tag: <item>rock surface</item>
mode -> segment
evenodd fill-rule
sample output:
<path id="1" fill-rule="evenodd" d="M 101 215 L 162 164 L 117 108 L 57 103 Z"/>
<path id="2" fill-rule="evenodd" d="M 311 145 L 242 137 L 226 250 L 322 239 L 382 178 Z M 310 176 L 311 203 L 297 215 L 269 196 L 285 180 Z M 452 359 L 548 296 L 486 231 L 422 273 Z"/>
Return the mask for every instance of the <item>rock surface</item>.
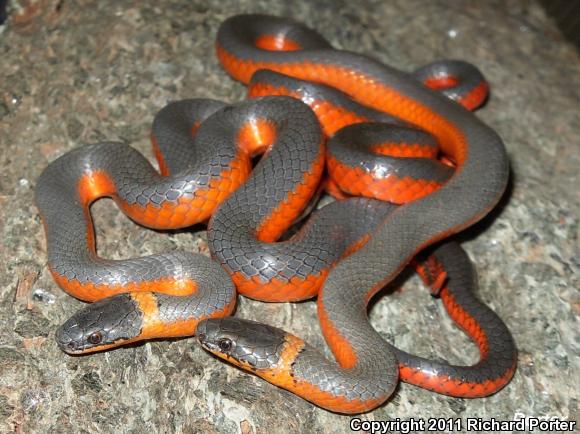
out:
<path id="1" fill-rule="evenodd" d="M 10 20 L 0 30 L 0 319 L 0 432 L 179 432 L 188 433 L 349 432 L 349 417 L 331 414 L 209 356 L 191 339 L 156 342 L 84 357 L 70 357 L 59 351 L 53 340 L 54 329 L 83 304 L 60 291 L 47 270 L 43 229 L 32 199 L 36 179 L 48 163 L 79 144 L 109 139 L 127 141 L 152 159 L 148 135 L 153 115 L 170 100 L 201 96 L 236 102 L 244 97 L 244 88 L 230 79 L 219 67 L 213 47 L 216 30 L 225 17 L 250 10 L 295 17 L 324 34 L 336 47 L 367 53 L 407 71 L 438 58 L 460 58 L 478 65 L 492 84 L 491 99 L 478 114 L 502 135 L 511 158 L 513 183 L 500 208 L 462 238 L 478 268 L 481 298 L 496 310 L 511 330 L 519 348 L 519 365 L 514 379 L 505 389 L 488 399 L 454 400 L 403 383 L 388 404 L 361 417 L 366 420 L 442 417 L 475 417 L 511 420 L 521 415 L 578 419 L 579 337 L 578 252 L 580 105 L 580 62 L 577 51 L 567 44 L 536 2 L 526 0 L 471 2 L 405 0 L 389 2 L 329 0 L 296 4 L 285 1 L 152 1 L 142 2 L 37 0 L 12 3 Z M 431 301 L 416 277 L 410 277 L 374 305 L 369 315 L 376 328 L 392 343 L 427 357 L 442 357 L 457 364 L 477 361 L 476 348 L 450 322 L 439 303 Z M 179 248 L 208 253 L 203 228 L 167 234 L 150 231 L 132 224 L 108 199 L 93 205 L 100 255 L 111 258 L 124 258 Z M 240 298 L 237 316 L 266 320 L 304 337 L 312 344 L 324 348 L 313 302 L 268 305 Z"/>

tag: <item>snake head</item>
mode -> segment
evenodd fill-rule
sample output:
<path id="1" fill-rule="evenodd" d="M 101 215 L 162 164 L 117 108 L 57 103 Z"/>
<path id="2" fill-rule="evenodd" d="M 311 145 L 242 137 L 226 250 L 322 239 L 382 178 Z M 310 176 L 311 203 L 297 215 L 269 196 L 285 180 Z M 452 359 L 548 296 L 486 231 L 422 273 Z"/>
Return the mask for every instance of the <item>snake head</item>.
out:
<path id="1" fill-rule="evenodd" d="M 231 363 L 244 369 L 254 372 L 276 366 L 286 343 L 286 334 L 283 330 L 253 321 L 231 317 L 205 319 L 197 325 L 196 334 L 198 339 L 203 348 L 215 355 L 226 360 Z"/>
<path id="2" fill-rule="evenodd" d="M 93 303 L 76 313 L 57 329 L 55 338 L 61 350 L 69 354 L 80 354 L 108 349 L 135 340 L 141 332 L 142 314 L 132 297 L 128 294 L 120 294 Z"/>

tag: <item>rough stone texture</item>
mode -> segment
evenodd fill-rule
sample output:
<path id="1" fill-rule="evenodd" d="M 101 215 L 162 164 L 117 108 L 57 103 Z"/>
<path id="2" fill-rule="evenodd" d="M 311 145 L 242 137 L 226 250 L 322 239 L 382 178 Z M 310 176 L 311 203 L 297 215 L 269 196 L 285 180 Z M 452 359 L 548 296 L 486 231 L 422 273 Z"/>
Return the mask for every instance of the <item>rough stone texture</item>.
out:
<path id="1" fill-rule="evenodd" d="M 142 2 L 41 0 L 11 4 L 11 15 L 0 36 L 0 325 L 0 432 L 348 432 L 349 417 L 334 415 L 210 357 L 191 339 L 162 341 L 85 357 L 70 357 L 59 351 L 53 340 L 54 329 L 82 304 L 60 291 L 47 271 L 43 230 L 31 196 L 37 178 L 46 164 L 76 145 L 105 139 L 127 141 L 151 158 L 148 135 L 153 116 L 168 100 L 199 96 L 238 101 L 245 91 L 221 70 L 212 50 L 218 23 L 232 14 L 252 10 L 293 16 L 320 30 L 335 46 L 367 53 L 407 71 L 439 58 L 461 58 L 477 64 L 487 76 L 493 89 L 490 101 L 478 114 L 503 136 L 514 168 L 512 187 L 499 210 L 464 236 L 466 247 L 477 265 L 481 281 L 480 295 L 508 323 L 520 350 L 518 370 L 512 383 L 492 398 L 467 400 L 449 398 L 403 384 L 387 405 L 362 417 L 369 420 L 433 416 L 513 419 L 517 414 L 578 419 L 579 338 L 578 333 L 578 202 L 580 63 L 577 52 L 566 43 L 535 2 L 526 0 L 475 2 L 401 0 L 392 2 L 327 0 L 317 3 L 230 1 L 209 2 L 153 1 Z M 398 282 L 405 290 L 391 292 L 371 308 L 372 323 L 392 342 L 425 356 L 442 357 L 456 363 L 476 361 L 478 352 L 447 318 L 440 305 L 431 301 L 415 276 Z M 180 248 L 207 252 L 203 228 L 162 234 L 133 225 L 108 199 L 93 206 L 101 255 L 114 259 Z M 237 315 L 280 325 L 323 349 L 314 303 L 264 304 L 241 299 Z"/>

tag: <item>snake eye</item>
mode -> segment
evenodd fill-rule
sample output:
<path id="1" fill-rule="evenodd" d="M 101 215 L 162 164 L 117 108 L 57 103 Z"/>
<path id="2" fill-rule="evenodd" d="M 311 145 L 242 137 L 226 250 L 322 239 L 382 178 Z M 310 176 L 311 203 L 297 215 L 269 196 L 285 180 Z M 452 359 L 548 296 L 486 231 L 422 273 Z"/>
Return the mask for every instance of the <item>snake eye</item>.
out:
<path id="1" fill-rule="evenodd" d="M 89 335 L 87 339 L 90 344 L 96 345 L 102 342 L 102 334 L 99 332 L 95 332 L 90 335 Z"/>
<path id="2" fill-rule="evenodd" d="M 230 338 L 223 338 L 218 341 L 218 345 L 221 351 L 225 353 L 229 352 L 232 348 L 233 344 Z"/>

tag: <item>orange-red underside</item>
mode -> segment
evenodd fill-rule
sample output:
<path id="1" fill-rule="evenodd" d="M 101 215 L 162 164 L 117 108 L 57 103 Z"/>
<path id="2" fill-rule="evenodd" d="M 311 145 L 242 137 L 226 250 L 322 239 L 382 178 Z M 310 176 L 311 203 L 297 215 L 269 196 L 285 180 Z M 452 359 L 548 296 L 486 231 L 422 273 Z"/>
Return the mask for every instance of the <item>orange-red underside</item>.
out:
<path id="1" fill-rule="evenodd" d="M 488 338 L 481 327 L 470 314 L 457 303 L 446 285 L 447 274 L 441 263 L 431 256 L 423 263 L 414 264 L 417 271 L 426 284 L 430 287 L 432 293 L 440 296 L 444 306 L 450 317 L 477 345 L 480 352 L 480 359 L 486 358 L 489 350 Z M 509 382 L 515 370 L 515 366 L 498 378 L 488 380 L 481 383 L 474 383 L 464 382 L 444 376 L 434 375 L 405 365 L 399 364 L 400 376 L 403 381 L 443 394 L 459 397 L 470 398 L 487 396 L 497 391 Z"/>
<path id="2" fill-rule="evenodd" d="M 507 384 L 512 377 L 515 371 L 515 362 L 513 367 L 505 372 L 501 377 L 492 379 L 479 383 L 462 382 L 462 381 L 444 376 L 432 375 L 419 370 L 400 364 L 400 376 L 403 381 L 443 394 L 457 397 L 472 398 L 487 396 L 494 393 Z M 488 349 L 488 341 L 487 337 L 477 322 L 457 303 L 449 292 L 447 286 L 440 291 L 440 296 L 445 307 L 448 313 L 455 323 L 467 333 L 477 344 L 480 352 L 480 356 L 483 360 L 487 355 Z"/>

